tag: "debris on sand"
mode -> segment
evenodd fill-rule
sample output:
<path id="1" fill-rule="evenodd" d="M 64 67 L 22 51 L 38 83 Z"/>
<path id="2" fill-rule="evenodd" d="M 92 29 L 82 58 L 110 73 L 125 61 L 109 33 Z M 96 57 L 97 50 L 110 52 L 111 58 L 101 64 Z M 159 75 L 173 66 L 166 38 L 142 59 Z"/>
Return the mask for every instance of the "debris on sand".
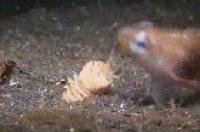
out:
<path id="1" fill-rule="evenodd" d="M 6 60 L 2 59 L 0 59 L 0 77 L 2 77 L 6 70 Z"/>
<path id="2" fill-rule="evenodd" d="M 64 86 L 64 88 L 68 89 L 63 93 L 63 100 L 66 100 L 67 102 L 82 101 L 86 98 L 91 96 L 95 94 L 99 94 L 105 92 L 113 82 L 113 78 L 115 77 L 110 67 L 110 65 L 105 63 L 101 61 L 90 61 L 84 66 L 82 70 L 78 76 L 76 75 L 72 78 L 74 79 L 69 78 L 68 80 L 69 84 Z"/>
<path id="3" fill-rule="evenodd" d="M 7 77 L 8 79 L 10 75 L 13 67 L 14 66 L 14 62 L 12 61 L 6 60 L 8 59 L 0 58 L 0 83 L 4 82 L 4 81 Z"/>

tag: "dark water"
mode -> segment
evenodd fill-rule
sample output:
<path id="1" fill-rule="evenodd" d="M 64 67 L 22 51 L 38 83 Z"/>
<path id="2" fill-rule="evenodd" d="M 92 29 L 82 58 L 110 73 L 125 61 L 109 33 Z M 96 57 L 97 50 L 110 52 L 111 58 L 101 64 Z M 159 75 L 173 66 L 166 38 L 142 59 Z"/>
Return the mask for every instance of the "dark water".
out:
<path id="1" fill-rule="evenodd" d="M 7 16 L 19 14 L 24 13 L 28 11 L 33 8 L 44 7 L 45 7 L 48 9 L 60 7 L 63 7 L 68 8 L 72 6 L 90 6 L 95 4 L 99 5 L 105 5 L 119 4 L 123 6 L 129 5 L 133 3 L 144 5 L 149 4 L 157 4 L 166 8 L 176 9 L 179 8 L 185 8 L 185 6 L 186 6 L 193 9 L 193 14 L 198 14 L 200 11 L 200 1 L 198 0 L 175 0 L 177 1 L 171 0 L 1 0 L 0 3 L 0 16 Z"/>

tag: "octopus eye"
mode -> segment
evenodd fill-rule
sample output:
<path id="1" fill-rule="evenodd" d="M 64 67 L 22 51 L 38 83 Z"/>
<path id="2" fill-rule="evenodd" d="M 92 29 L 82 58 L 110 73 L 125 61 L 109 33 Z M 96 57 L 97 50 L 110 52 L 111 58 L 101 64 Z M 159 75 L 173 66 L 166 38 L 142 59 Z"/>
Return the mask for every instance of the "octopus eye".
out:
<path id="1" fill-rule="evenodd" d="M 147 48 L 149 46 L 144 42 L 136 42 L 136 45 L 141 48 Z"/>

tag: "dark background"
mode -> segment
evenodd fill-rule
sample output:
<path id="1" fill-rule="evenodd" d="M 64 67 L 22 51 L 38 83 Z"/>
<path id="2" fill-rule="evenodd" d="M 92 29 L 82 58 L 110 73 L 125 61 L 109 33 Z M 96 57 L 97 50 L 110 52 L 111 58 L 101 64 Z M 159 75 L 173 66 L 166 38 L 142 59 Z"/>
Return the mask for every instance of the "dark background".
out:
<path id="1" fill-rule="evenodd" d="M 45 7 L 48 9 L 52 8 L 63 7 L 68 8 L 76 6 L 88 6 L 98 4 L 104 5 L 111 4 L 116 4 L 116 3 L 122 6 L 126 6 L 132 4 L 132 3 L 137 4 L 147 4 L 145 3 L 157 4 L 166 8 L 174 9 L 179 8 L 192 8 L 195 13 L 199 13 L 200 11 L 200 1 L 198 0 L 1 0 L 0 3 L 0 15 L 2 16 L 6 16 L 13 15 L 25 12 L 33 8 L 41 7 Z"/>

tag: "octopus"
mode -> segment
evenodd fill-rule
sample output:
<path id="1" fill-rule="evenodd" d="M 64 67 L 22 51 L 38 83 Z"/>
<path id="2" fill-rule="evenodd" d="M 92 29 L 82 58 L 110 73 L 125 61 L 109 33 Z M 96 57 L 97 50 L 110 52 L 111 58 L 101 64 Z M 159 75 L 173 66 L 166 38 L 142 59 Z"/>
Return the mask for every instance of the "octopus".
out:
<path id="1" fill-rule="evenodd" d="M 185 93 L 199 93 L 200 89 L 200 29 L 182 29 L 162 28 L 157 26 L 151 22 L 147 21 L 141 21 L 129 26 L 123 27 L 119 30 L 119 34 L 118 38 L 121 51 L 132 55 L 137 59 L 136 63 L 144 68 L 151 76 L 152 84 L 151 91 L 151 95 L 154 101 L 158 106 L 162 106 L 166 104 L 178 96 L 181 91 L 185 91 Z M 181 94 L 181 96 L 189 96 L 189 94 Z"/>

